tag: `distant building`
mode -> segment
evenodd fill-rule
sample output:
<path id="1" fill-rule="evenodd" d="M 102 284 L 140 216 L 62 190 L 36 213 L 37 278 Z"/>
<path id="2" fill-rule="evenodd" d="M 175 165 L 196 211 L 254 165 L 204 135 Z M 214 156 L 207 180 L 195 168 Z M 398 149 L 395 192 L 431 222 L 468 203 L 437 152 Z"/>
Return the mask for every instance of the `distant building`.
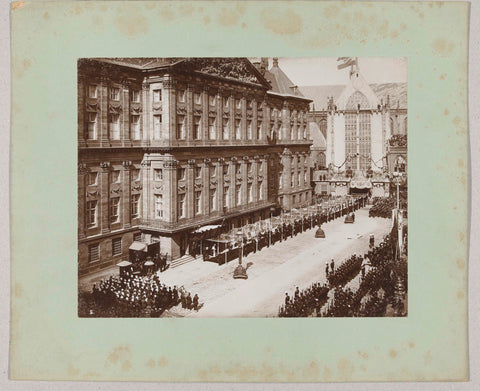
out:
<path id="1" fill-rule="evenodd" d="M 299 87 L 302 93 L 313 100 L 312 110 L 309 114 L 310 131 L 313 141 L 312 150 L 313 180 L 316 194 L 326 195 L 328 194 L 339 195 L 368 192 L 374 196 L 389 196 L 389 173 L 403 170 L 406 174 L 407 160 L 407 83 L 367 84 L 356 65 L 350 71 L 350 79 L 346 85 L 315 86 Z"/>
<path id="2" fill-rule="evenodd" d="M 307 116 L 311 100 L 302 96 L 278 67 L 278 60 L 274 59 L 272 68 L 268 71 L 268 59 L 263 58 L 255 66 L 245 58 L 94 58 L 78 60 L 78 254 L 79 273 L 84 274 L 113 265 L 129 257 L 129 249 L 133 242 L 159 243 L 160 252 L 174 260 L 189 254 L 192 245 L 191 236 L 196 230 L 214 225 L 236 227 L 265 218 L 281 209 L 288 209 L 309 203 L 312 197 L 311 180 L 308 160 L 311 146 Z"/>

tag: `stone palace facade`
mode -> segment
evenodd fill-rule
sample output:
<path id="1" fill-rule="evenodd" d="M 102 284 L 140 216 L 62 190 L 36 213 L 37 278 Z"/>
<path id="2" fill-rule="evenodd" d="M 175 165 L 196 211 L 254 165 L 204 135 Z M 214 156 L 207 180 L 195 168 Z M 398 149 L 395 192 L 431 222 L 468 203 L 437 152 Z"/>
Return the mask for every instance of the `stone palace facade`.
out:
<path id="1" fill-rule="evenodd" d="M 129 248 L 134 241 L 159 242 L 161 252 L 173 260 L 188 254 L 190 234 L 205 225 L 226 224 L 230 228 L 257 221 L 279 211 L 309 204 L 312 198 L 309 158 L 311 142 L 307 117 L 311 100 L 307 99 L 293 85 L 288 87 L 289 79 L 278 69 L 278 59 L 268 70 L 268 59 L 263 58 L 255 65 L 246 58 L 92 58 L 78 60 L 78 250 L 79 274 L 87 274 L 129 258 Z"/>

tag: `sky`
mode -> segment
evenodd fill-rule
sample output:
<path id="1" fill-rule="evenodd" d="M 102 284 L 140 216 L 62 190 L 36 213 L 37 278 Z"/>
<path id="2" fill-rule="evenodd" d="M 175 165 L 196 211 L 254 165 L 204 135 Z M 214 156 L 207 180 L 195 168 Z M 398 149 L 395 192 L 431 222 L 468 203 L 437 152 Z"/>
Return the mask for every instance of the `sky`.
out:
<path id="1" fill-rule="evenodd" d="M 279 58 L 279 66 L 292 81 L 298 86 L 325 85 L 346 84 L 348 80 L 350 67 L 339 70 L 337 70 L 337 57 L 319 57 L 315 58 Z M 407 59 L 400 57 L 396 58 L 378 57 L 358 57 L 358 63 L 360 72 L 369 84 L 399 82 L 407 82 Z M 269 58 L 269 69 L 272 65 L 272 60 Z"/>

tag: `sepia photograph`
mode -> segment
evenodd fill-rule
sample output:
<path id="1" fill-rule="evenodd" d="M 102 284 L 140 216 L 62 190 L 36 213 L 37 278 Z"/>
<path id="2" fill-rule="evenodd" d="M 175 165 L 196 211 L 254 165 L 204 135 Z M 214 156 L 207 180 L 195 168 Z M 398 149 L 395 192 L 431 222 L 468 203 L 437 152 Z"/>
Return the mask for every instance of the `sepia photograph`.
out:
<path id="1" fill-rule="evenodd" d="M 404 317 L 408 313 L 407 114 L 407 62 L 405 58 L 205 58 L 80 58 L 78 62 L 78 313 L 79 317 Z"/>

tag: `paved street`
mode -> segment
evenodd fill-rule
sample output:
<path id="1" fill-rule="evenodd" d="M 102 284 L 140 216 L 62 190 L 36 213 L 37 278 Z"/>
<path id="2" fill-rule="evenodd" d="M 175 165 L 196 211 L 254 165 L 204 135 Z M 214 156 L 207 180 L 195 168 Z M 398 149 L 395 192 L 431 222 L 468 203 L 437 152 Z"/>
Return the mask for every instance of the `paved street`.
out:
<path id="1" fill-rule="evenodd" d="M 236 280 L 231 277 L 239 261 L 232 261 L 228 264 L 220 266 L 213 263 L 197 261 L 160 274 L 161 281 L 169 285 L 183 286 L 193 295 L 197 293 L 204 305 L 198 313 L 188 312 L 187 316 L 210 317 L 266 317 L 277 316 L 278 308 L 283 302 L 285 290 L 292 294 L 297 284 L 301 290 L 307 287 L 314 281 L 326 282 L 325 269 L 325 262 L 334 258 L 336 267 L 353 253 L 362 254 L 368 250 L 369 234 L 375 234 L 376 244 L 390 229 L 391 220 L 368 217 L 368 209 L 364 208 L 356 212 L 356 222 L 352 224 L 344 224 L 344 218 L 339 218 L 322 226 L 326 234 L 326 239 L 314 239 L 314 230 L 309 230 L 292 238 L 244 258 L 244 264 L 248 265 L 248 280 Z M 356 289 L 358 278 L 350 283 L 352 289 Z"/>

